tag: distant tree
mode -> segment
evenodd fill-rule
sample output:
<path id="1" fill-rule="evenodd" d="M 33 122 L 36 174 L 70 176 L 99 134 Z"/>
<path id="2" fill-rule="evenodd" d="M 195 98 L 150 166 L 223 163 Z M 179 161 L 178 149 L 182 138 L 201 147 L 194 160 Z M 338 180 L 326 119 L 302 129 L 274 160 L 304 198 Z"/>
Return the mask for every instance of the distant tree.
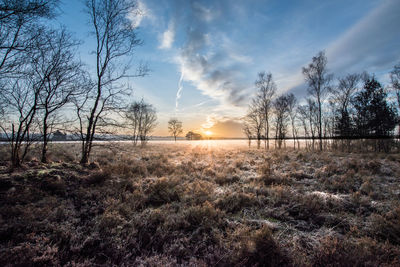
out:
<path id="1" fill-rule="evenodd" d="M 287 95 L 281 95 L 274 101 L 275 121 L 276 139 L 278 143 L 278 147 L 280 150 L 282 143 L 282 141 L 286 138 L 287 130 L 287 125 L 289 113 L 289 96 Z"/>
<path id="2" fill-rule="evenodd" d="M 314 151 L 315 145 L 315 139 L 318 126 L 318 109 L 316 103 L 312 99 L 308 98 L 307 101 L 306 107 L 307 111 L 308 125 L 309 125 L 310 133 L 312 140 L 312 148 Z"/>
<path id="3" fill-rule="evenodd" d="M 173 135 L 176 143 L 176 139 L 183 131 L 182 126 L 182 122 L 175 118 L 171 118 L 168 122 L 168 128 L 169 132 Z"/>
<path id="4" fill-rule="evenodd" d="M 146 68 L 140 67 L 136 74 L 128 74 L 131 60 L 127 57 L 133 54 L 134 48 L 141 44 L 141 40 L 137 38 L 136 29 L 129 17 L 137 13 L 137 5 L 135 1 L 125 0 L 85 0 L 86 6 L 95 39 L 96 72 L 95 81 L 95 85 L 89 100 L 84 99 L 83 102 L 88 106 L 85 108 L 80 104 L 77 113 L 83 129 L 82 149 L 81 164 L 87 164 L 89 160 L 90 154 L 95 133 L 97 129 L 98 123 L 105 126 L 113 123 L 107 120 L 107 116 L 111 113 L 119 110 L 123 107 L 124 99 L 131 91 L 123 82 L 126 78 L 142 76 L 147 72 Z"/>
<path id="5" fill-rule="evenodd" d="M 132 103 L 125 112 L 125 117 L 127 121 L 128 128 L 132 131 L 131 133 L 133 140 L 135 146 L 140 139 L 142 147 L 146 144 L 146 142 L 149 134 L 155 129 L 156 123 L 157 118 L 155 109 L 152 105 L 147 103 L 142 99 L 141 101 L 137 101 Z"/>
<path id="6" fill-rule="evenodd" d="M 203 137 L 199 134 L 192 131 L 189 131 L 185 136 L 187 140 L 201 140 L 202 138 Z"/>
<path id="7" fill-rule="evenodd" d="M 258 78 L 255 83 L 255 85 L 258 89 L 256 97 L 256 102 L 259 107 L 259 112 L 261 112 L 263 116 L 263 121 L 265 141 L 265 148 L 269 150 L 269 135 L 271 115 L 272 111 L 271 110 L 273 105 L 272 100 L 276 92 L 276 85 L 272 78 L 272 73 L 263 72 L 258 73 Z"/>
<path id="8" fill-rule="evenodd" d="M 397 121 L 397 113 L 393 105 L 390 105 L 387 101 L 387 94 L 379 82 L 373 77 L 371 79 L 367 79 L 362 90 L 356 95 L 352 101 L 356 111 L 355 120 L 356 132 L 359 137 L 386 137 L 390 136 L 396 125 Z"/>
<path id="9" fill-rule="evenodd" d="M 392 89 L 393 89 L 396 95 L 397 101 L 397 108 L 400 113 L 400 64 L 397 65 L 395 65 L 394 68 L 390 74 L 391 82 Z M 398 120 L 399 125 L 398 130 L 398 134 L 400 137 L 400 117 Z"/>
<path id="10" fill-rule="evenodd" d="M 289 93 L 287 96 L 287 102 L 288 106 L 287 109 L 291 124 L 292 135 L 293 139 L 293 146 L 295 150 L 296 148 L 296 139 L 298 131 L 296 126 L 297 108 L 297 100 L 293 93 Z"/>
<path id="11" fill-rule="evenodd" d="M 322 51 L 317 54 L 318 55 L 313 57 L 312 61 L 307 67 L 303 67 L 302 71 L 306 81 L 308 84 L 308 92 L 315 100 L 317 105 L 318 113 L 318 134 L 320 146 L 320 150 L 322 150 L 322 110 L 324 99 L 328 90 L 330 82 L 332 79 L 332 75 L 328 73 L 326 66 L 327 64 L 327 59 L 324 52 Z"/>
<path id="12" fill-rule="evenodd" d="M 360 74 L 350 74 L 342 78 L 339 78 L 337 86 L 333 86 L 330 88 L 331 96 L 331 101 L 334 105 L 335 121 L 334 130 L 335 134 L 339 136 L 344 138 L 349 137 L 352 133 L 352 126 L 350 110 L 351 101 L 358 89 L 358 85 L 361 78 Z"/>
<path id="13" fill-rule="evenodd" d="M 242 131 L 243 129 L 243 132 L 248 140 L 248 145 L 250 148 L 251 144 L 251 140 L 252 136 L 251 127 L 246 123 L 244 123 L 243 126 Z"/>
<path id="14" fill-rule="evenodd" d="M 245 117 L 245 123 L 250 126 L 251 131 L 256 138 L 257 140 L 257 148 L 260 148 L 261 141 L 262 137 L 263 137 L 262 132 L 264 128 L 264 111 L 261 109 L 258 98 L 252 100 L 252 102 L 249 106 L 249 107 L 248 111 Z"/>

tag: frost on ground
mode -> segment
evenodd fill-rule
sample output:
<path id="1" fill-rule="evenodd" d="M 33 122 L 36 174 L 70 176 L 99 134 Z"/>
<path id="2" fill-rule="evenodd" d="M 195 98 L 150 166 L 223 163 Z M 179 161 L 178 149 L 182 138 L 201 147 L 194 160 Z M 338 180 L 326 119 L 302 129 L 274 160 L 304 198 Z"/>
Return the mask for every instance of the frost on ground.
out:
<path id="1" fill-rule="evenodd" d="M 94 155 L 94 163 L 84 167 L 76 163 L 76 155 L 80 145 L 53 145 L 50 155 L 53 163 L 39 164 L 35 150 L 29 156 L 29 160 L 22 169 L 10 172 L 5 161 L 1 162 L 0 179 L 0 265 L 68 265 L 73 266 L 114 265 L 177 266 L 234 265 L 299 266 L 344 265 L 348 266 L 367 265 L 400 265 L 400 156 L 396 154 L 352 154 L 336 152 L 317 152 L 285 150 L 280 151 L 204 145 L 173 145 L 155 144 L 142 148 L 118 144 L 97 146 Z"/>

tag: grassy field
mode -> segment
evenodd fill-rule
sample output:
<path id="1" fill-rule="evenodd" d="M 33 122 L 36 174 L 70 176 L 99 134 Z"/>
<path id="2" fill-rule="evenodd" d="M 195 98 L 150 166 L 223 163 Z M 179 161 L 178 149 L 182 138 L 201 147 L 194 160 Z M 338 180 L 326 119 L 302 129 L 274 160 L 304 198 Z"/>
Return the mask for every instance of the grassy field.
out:
<path id="1" fill-rule="evenodd" d="M 94 148 L 93 163 L 85 167 L 76 164 L 79 154 L 79 146 L 70 144 L 53 144 L 50 152 L 51 164 L 40 164 L 36 158 L 37 153 L 33 151 L 22 169 L 9 172 L 7 161 L 1 161 L 0 180 L 0 265 L 40 266 L 47 265 L 90 266 L 96 265 L 193 266 L 394 266 L 400 266 L 400 154 L 352 154 L 336 152 L 315 152 L 286 150 L 269 152 L 243 147 L 209 145 L 205 142 L 192 144 L 175 144 L 150 144 L 144 149 L 125 144 L 102 144 Z M 7 158 L 3 150 L 0 157 Z"/>

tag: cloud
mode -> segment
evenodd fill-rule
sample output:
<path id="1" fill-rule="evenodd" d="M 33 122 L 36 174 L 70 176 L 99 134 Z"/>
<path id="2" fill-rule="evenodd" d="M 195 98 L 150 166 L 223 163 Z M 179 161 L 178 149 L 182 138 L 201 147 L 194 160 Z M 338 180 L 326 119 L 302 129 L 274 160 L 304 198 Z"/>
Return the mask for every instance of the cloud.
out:
<path id="1" fill-rule="evenodd" d="M 175 26 L 173 22 L 171 21 L 168 26 L 168 27 L 165 32 L 161 35 L 160 40 L 161 41 L 159 47 L 161 49 L 169 49 L 171 48 L 174 41 L 175 35 Z"/>
<path id="2" fill-rule="evenodd" d="M 226 117 L 220 117 L 220 118 L 213 116 L 209 116 L 207 117 L 207 121 L 206 123 L 202 125 L 202 131 L 206 130 L 211 131 L 214 137 L 220 137 L 231 138 L 242 137 L 244 136 L 242 130 L 242 124 L 239 119 L 230 118 Z"/>
<path id="3" fill-rule="evenodd" d="M 216 23 L 221 13 L 217 7 L 211 8 L 207 8 L 196 2 L 192 2 L 189 9 L 190 13 L 186 18 L 185 22 L 179 24 L 188 25 L 186 32 L 186 41 L 175 61 L 179 64 L 181 75 L 176 101 L 176 107 L 182 90 L 182 80 L 189 82 L 202 92 L 205 95 L 219 101 L 221 105 L 231 105 L 238 106 L 244 103 L 248 86 L 244 85 L 240 80 L 242 73 L 240 70 L 243 64 L 251 62 L 250 58 L 236 53 L 231 49 L 226 49 L 229 42 L 227 37 L 216 37 L 219 35 L 209 29 L 210 24 Z M 222 41 L 226 47 L 220 45 Z"/>
<path id="4" fill-rule="evenodd" d="M 326 53 L 328 60 L 328 70 L 337 76 L 341 76 L 347 73 L 358 72 L 365 70 L 370 72 L 379 71 L 392 68 L 394 64 L 400 60 L 400 35 L 397 34 L 400 23 L 400 2 L 396 0 L 387 0 L 382 2 L 379 6 L 371 11 L 352 26 L 342 35 L 327 46 Z M 285 73 L 282 77 L 277 79 L 279 93 L 283 93 L 289 90 L 294 93 L 300 98 L 306 95 L 306 85 L 300 68 L 292 73 Z M 308 62 L 304 62 L 303 66 L 306 66 L 311 60 L 311 56 Z M 320 50 L 325 49 L 322 46 Z"/>
<path id="5" fill-rule="evenodd" d="M 370 71 L 392 67 L 400 58 L 400 35 L 398 35 L 400 22 L 400 2 L 397 0 L 386 0 L 377 8 L 372 11 L 351 28 L 327 49 L 327 54 L 328 58 L 331 62 L 330 66 L 332 70 L 339 73 L 353 71 L 361 71 L 368 67 Z"/>
<path id="6" fill-rule="evenodd" d="M 147 19 L 154 20 L 154 16 L 151 11 L 147 7 L 141 0 L 138 0 L 137 3 L 137 9 L 131 14 L 130 14 L 129 18 L 132 22 L 132 24 L 135 28 L 138 27 L 139 27 L 143 20 L 147 18 Z"/>

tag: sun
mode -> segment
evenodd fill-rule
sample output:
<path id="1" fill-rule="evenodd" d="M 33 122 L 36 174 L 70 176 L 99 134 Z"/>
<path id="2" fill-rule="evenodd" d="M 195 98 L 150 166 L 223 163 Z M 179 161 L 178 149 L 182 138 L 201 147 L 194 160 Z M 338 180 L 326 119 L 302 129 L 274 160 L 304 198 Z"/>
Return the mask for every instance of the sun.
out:
<path id="1" fill-rule="evenodd" d="M 208 136 L 211 136 L 212 134 L 212 132 L 208 130 L 206 132 L 205 130 L 205 134 Z"/>

